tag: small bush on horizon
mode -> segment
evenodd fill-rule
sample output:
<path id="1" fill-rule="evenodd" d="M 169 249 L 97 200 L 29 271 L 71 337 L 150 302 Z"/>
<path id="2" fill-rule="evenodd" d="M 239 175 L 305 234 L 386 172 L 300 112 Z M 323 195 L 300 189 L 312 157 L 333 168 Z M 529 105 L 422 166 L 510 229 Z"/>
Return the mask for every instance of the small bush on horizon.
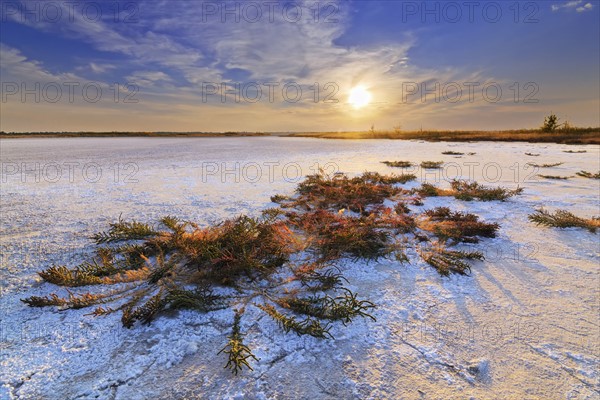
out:
<path id="1" fill-rule="evenodd" d="M 543 124 L 541 128 L 541 131 L 547 133 L 556 131 L 556 129 L 561 125 L 558 123 L 559 119 L 555 114 L 551 113 L 551 114 L 545 117 L 544 120 Z"/>

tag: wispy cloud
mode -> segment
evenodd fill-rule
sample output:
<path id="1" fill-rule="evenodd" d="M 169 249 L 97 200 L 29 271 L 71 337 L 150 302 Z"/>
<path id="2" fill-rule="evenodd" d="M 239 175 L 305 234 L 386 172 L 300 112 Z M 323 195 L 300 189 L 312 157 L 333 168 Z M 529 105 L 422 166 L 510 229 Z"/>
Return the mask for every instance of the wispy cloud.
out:
<path id="1" fill-rule="evenodd" d="M 40 61 L 31 59 L 22 54 L 20 50 L 1 43 L 0 44 L 0 68 L 2 71 L 2 81 L 36 82 L 42 84 L 53 82 L 57 83 L 73 81 L 81 81 L 85 79 L 72 72 L 59 73 L 57 74 L 47 70 Z"/>
<path id="2" fill-rule="evenodd" d="M 155 83 L 163 81 L 164 82 L 170 82 L 173 80 L 168 75 L 163 72 L 159 71 L 137 71 L 127 77 L 127 81 L 134 84 L 142 86 L 153 86 Z"/>
<path id="3" fill-rule="evenodd" d="M 585 3 L 581 0 L 573 0 L 560 4 L 555 4 L 551 6 L 551 10 L 555 12 L 562 9 L 569 10 L 574 10 L 578 12 L 582 12 L 589 11 L 593 9 L 593 5 L 589 2 Z"/>
<path id="4" fill-rule="evenodd" d="M 14 20 L 47 32 L 57 33 L 70 38 L 76 37 L 90 44 L 97 50 L 125 55 L 129 66 L 139 71 L 152 66 L 156 74 L 136 77 L 141 84 L 154 84 L 158 81 L 179 82 L 182 89 L 201 88 L 202 82 L 229 82 L 234 78 L 225 78 L 230 70 L 244 70 L 248 80 L 285 83 L 291 81 L 304 85 L 334 83 L 347 90 L 358 83 L 384 82 L 390 77 L 405 73 L 400 67 L 408 62 L 407 53 L 414 42 L 408 36 L 402 41 L 392 45 L 363 48 L 352 48 L 336 45 L 335 41 L 346 31 L 351 20 L 348 6 L 340 2 L 336 5 L 337 14 L 335 20 L 316 23 L 310 11 L 319 3 L 314 1 L 300 2 L 304 10 L 302 19 L 292 21 L 282 12 L 274 13 L 272 19 L 256 23 L 230 20 L 224 23 L 219 16 L 207 19 L 203 8 L 196 3 L 177 3 L 177 7 L 165 7 L 160 2 L 139 4 L 145 17 L 134 24 L 112 24 L 105 21 L 91 21 L 75 13 L 71 20 L 56 24 L 13 16 Z M 112 65 L 90 62 L 88 70 L 98 75 L 112 69 Z M 176 75 L 180 75 L 184 82 L 173 79 Z"/>
<path id="5" fill-rule="evenodd" d="M 593 5 L 590 3 L 586 3 L 584 6 L 578 7 L 576 9 L 577 12 L 582 12 L 589 11 L 593 9 Z"/>
<path id="6" fill-rule="evenodd" d="M 104 73 L 108 71 L 116 68 L 116 66 L 112 64 L 104 64 L 100 63 L 90 62 L 88 66 L 89 70 L 94 73 L 99 74 Z"/>
<path id="7" fill-rule="evenodd" d="M 510 105 L 511 82 L 492 77 L 490 73 L 469 65 L 450 67 L 434 64 L 427 68 L 411 62 L 410 53 L 424 31 L 396 30 L 390 34 L 390 39 L 373 44 L 347 45 L 355 17 L 351 1 L 321 1 L 319 5 L 334 4 L 337 11 L 333 19 L 315 21 L 312 13 L 319 1 L 295 1 L 305 9 L 301 19 L 291 21 L 280 9 L 269 18 L 266 14 L 258 24 L 242 20 L 236 22 L 231 15 L 224 23 L 220 14 L 208 16 L 202 2 L 157 1 L 138 3 L 139 15 L 135 23 L 116 22 L 111 18 L 92 21 L 78 13 L 55 24 L 11 14 L 12 20 L 53 36 L 80 41 L 93 50 L 77 57 L 76 62 L 49 69 L 50 62 L 25 51 L 4 45 L 0 47 L 2 78 L 31 82 L 76 81 L 82 84 L 96 78 L 106 90 L 102 103 L 80 104 L 87 112 L 71 125 L 77 130 L 77 123 L 86 123 L 85 114 L 105 129 L 182 130 L 278 130 L 285 126 L 289 129 L 352 129 L 370 126 L 373 121 L 390 126 L 400 118 L 407 128 L 421 121 L 446 118 L 450 114 L 464 116 L 472 112 L 484 115 L 491 107 L 478 96 L 476 102 L 469 102 L 465 87 L 462 100 L 455 102 L 403 102 L 403 83 L 410 82 L 430 88 L 437 82 L 499 82 L 505 90 L 501 105 Z M 235 82 L 279 83 L 274 102 L 232 102 L 231 98 L 240 93 Z M 357 114 L 347 103 L 347 93 L 356 85 L 365 86 L 373 95 L 374 103 Z M 139 89 L 136 105 L 111 102 L 114 82 L 135 84 Z M 296 83 L 309 94 L 297 103 L 284 102 L 282 86 L 290 81 Z M 232 95 L 225 104 L 218 93 L 206 100 L 202 93 L 203 83 L 221 83 Z M 57 124 L 67 123 L 63 116 L 72 115 L 71 104 L 55 104 L 48 113 Z M 593 4 L 577 0 L 553 5 L 552 10 L 589 11 Z M 31 104 L 9 104 L 13 109 L 20 108 L 14 115 L 26 115 Z M 323 97 L 333 93 L 338 102 L 323 103 Z M 318 103 L 313 100 L 315 82 L 320 90 Z M 334 83 L 333 90 L 326 90 L 327 83 Z M 226 5 L 230 8 L 242 2 L 231 2 Z M 102 119 L 103 112 L 111 118 Z M 70 15 L 67 8 L 62 15 Z M 176 120 L 177 126 L 169 127 Z"/>

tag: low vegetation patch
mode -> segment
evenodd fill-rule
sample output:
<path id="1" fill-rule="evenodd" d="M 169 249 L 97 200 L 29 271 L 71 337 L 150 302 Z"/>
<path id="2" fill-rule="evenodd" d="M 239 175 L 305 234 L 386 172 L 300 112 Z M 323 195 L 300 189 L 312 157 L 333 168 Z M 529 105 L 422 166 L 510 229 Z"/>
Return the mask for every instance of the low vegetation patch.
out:
<path id="1" fill-rule="evenodd" d="M 559 163 L 547 163 L 543 164 L 531 163 L 527 163 L 528 165 L 539 168 L 547 168 L 559 166 L 565 163 L 561 162 L 557 162 Z"/>
<path id="2" fill-rule="evenodd" d="M 540 154 L 538 153 L 534 153 L 526 152 L 525 155 L 530 156 L 540 156 Z"/>
<path id="3" fill-rule="evenodd" d="M 586 229 L 593 233 L 600 227 L 600 217 L 595 217 L 588 219 L 579 217 L 565 210 L 558 210 L 552 213 L 543 209 L 539 209 L 528 216 L 529 220 L 538 225 L 561 228 L 576 227 Z"/>
<path id="4" fill-rule="evenodd" d="M 419 222 L 419 227 L 424 230 L 432 233 L 440 239 L 446 241 L 450 239 L 456 243 L 460 242 L 471 243 L 478 243 L 480 237 L 494 238 L 500 225 L 493 223 L 487 223 L 480 221 L 478 216 L 470 213 L 452 212 L 448 207 L 439 207 L 434 209 L 425 211 L 422 218 Z"/>
<path id="5" fill-rule="evenodd" d="M 521 194 L 523 189 L 519 188 L 512 190 L 506 188 L 498 187 L 493 188 L 484 186 L 476 182 L 470 182 L 462 180 L 452 180 L 450 189 L 442 189 L 428 183 L 423 183 L 420 188 L 415 189 L 416 193 L 423 197 L 450 196 L 460 200 L 469 201 L 473 200 L 488 201 L 498 200 L 503 201 L 515 195 Z"/>
<path id="6" fill-rule="evenodd" d="M 539 174 L 538 176 L 545 179 L 558 180 L 566 180 L 570 178 L 567 176 L 548 175 L 545 175 Z"/>
<path id="7" fill-rule="evenodd" d="M 585 153 L 588 151 L 584 150 L 576 150 L 578 151 L 572 150 L 563 150 L 564 153 L 573 153 L 577 154 L 581 153 Z"/>
<path id="8" fill-rule="evenodd" d="M 435 162 L 437 161 L 424 161 L 420 163 L 421 168 L 428 169 L 438 169 L 442 167 L 443 163 L 443 161 Z"/>
<path id="9" fill-rule="evenodd" d="M 232 310 L 232 327 L 220 352 L 226 357 L 225 367 L 237 374 L 258 360 L 247 345 L 242 331 L 244 314 L 249 307 L 268 316 L 285 332 L 325 339 L 332 338 L 331 328 L 335 323 L 348 324 L 357 318 L 374 319 L 375 304 L 348 289 L 340 261 L 369 261 L 385 258 L 402 263 L 417 262 L 419 258 L 445 276 L 454 273 L 468 275 L 474 263 L 484 259 L 480 252 L 463 252 L 452 248 L 459 243 L 476 243 L 483 238 L 495 238 L 499 225 L 479 220 L 478 216 L 441 207 L 421 212 L 411 210 L 410 204 L 422 204 L 420 193 L 402 188 L 402 184 L 415 179 L 414 175 L 388 175 L 366 172 L 359 176 L 317 174 L 306 177 L 292 196 L 275 195 L 271 198 L 279 207 L 266 209 L 260 217 L 239 216 L 208 227 L 166 216 L 155 225 L 120 219 L 109 225 L 108 229 L 93 236 L 97 249 L 93 258 L 73 267 L 52 266 L 38 273 L 44 281 L 66 288 L 66 294 L 53 293 L 46 296 L 32 296 L 21 301 L 33 307 L 55 307 L 62 309 L 91 308 L 89 315 L 98 317 L 120 312 L 123 327 L 132 328 L 139 324 L 149 324 L 163 313 L 186 309 L 206 314 L 219 309 Z M 495 189 L 457 181 L 452 183 L 451 194 L 457 198 L 479 200 L 503 199 L 515 193 L 506 189 Z M 91 290 L 98 286 L 111 288 L 98 293 Z M 407 247 L 416 250 L 407 254 Z"/>
<path id="10" fill-rule="evenodd" d="M 412 163 L 408 161 L 383 161 L 382 163 L 386 165 L 391 167 L 404 168 L 408 168 L 413 166 L 413 163 Z"/>
<path id="11" fill-rule="evenodd" d="M 445 151 L 441 153 L 444 155 L 453 155 L 460 156 L 458 155 L 463 155 L 465 154 L 461 152 L 449 151 Z"/>
<path id="12" fill-rule="evenodd" d="M 597 173 L 593 173 L 583 170 L 578 172 L 577 171 L 576 175 L 582 177 L 592 179 L 600 179 L 600 171 Z"/>
<path id="13" fill-rule="evenodd" d="M 451 273 L 457 273 L 463 275 L 468 275 L 472 267 L 465 260 L 483 260 L 484 258 L 481 252 L 469 252 L 454 250 L 449 250 L 443 247 L 433 247 L 433 248 L 421 251 L 420 253 L 425 262 L 433 267 L 442 275 L 447 276 Z"/>

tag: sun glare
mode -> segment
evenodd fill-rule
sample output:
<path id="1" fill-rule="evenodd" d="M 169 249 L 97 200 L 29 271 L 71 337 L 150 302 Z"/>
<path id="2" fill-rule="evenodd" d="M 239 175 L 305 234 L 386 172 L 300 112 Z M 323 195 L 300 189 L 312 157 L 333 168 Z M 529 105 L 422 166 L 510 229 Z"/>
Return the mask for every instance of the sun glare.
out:
<path id="1" fill-rule="evenodd" d="M 353 88 L 350 92 L 349 98 L 349 102 L 354 108 L 358 109 L 363 107 L 369 104 L 371 100 L 372 96 L 364 87 L 360 86 Z"/>

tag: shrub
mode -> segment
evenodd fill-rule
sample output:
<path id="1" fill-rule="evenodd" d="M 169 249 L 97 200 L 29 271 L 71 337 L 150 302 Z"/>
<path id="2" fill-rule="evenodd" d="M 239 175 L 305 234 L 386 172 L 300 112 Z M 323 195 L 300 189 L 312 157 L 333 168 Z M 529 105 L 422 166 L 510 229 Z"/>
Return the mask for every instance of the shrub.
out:
<path id="1" fill-rule="evenodd" d="M 538 225 L 561 228 L 575 227 L 587 229 L 594 234 L 600 226 L 600 217 L 596 217 L 588 219 L 581 218 L 565 210 L 558 210 L 553 214 L 543 209 L 535 210 L 535 213 L 529 215 L 528 219 Z"/>
<path id="2" fill-rule="evenodd" d="M 390 167 L 404 168 L 408 168 L 413 166 L 413 164 L 411 162 L 407 161 L 383 161 L 382 163 Z"/>
<path id="3" fill-rule="evenodd" d="M 577 171 L 576 175 L 582 177 L 592 179 L 600 179 L 600 170 L 598 173 L 594 173 L 596 174 L 586 171 L 583 170 L 578 172 Z"/>
<path id="4" fill-rule="evenodd" d="M 442 247 L 431 247 L 433 248 L 421 251 L 422 259 L 437 270 L 442 276 L 447 276 L 451 273 L 457 273 L 463 275 L 468 275 L 471 270 L 471 266 L 463 260 L 484 260 L 484 256 L 479 252 L 471 252 L 448 250 Z"/>
<path id="5" fill-rule="evenodd" d="M 503 201 L 512 196 L 522 193 L 523 188 L 518 188 L 514 190 L 507 189 L 502 187 L 492 188 L 481 185 L 476 182 L 469 182 L 461 180 L 455 180 L 451 182 L 451 189 L 441 189 L 429 183 L 423 183 L 420 188 L 416 188 L 415 192 L 424 197 L 447 196 L 452 196 L 460 200 L 469 201 L 473 200 L 488 201 L 498 200 Z"/>
<path id="6" fill-rule="evenodd" d="M 480 237 L 494 238 L 500 225 L 493 223 L 487 223 L 479 221 L 479 217 L 477 215 L 459 212 L 452 212 L 448 207 L 439 207 L 432 210 L 428 210 L 424 212 L 426 219 L 422 220 L 419 225 L 420 228 L 434 233 L 439 238 L 445 241 L 450 238 L 455 242 L 477 243 Z"/>
<path id="7" fill-rule="evenodd" d="M 443 161 L 435 162 L 437 161 L 424 161 L 420 163 L 421 168 L 428 169 L 438 169 L 442 167 L 443 163 Z"/>

